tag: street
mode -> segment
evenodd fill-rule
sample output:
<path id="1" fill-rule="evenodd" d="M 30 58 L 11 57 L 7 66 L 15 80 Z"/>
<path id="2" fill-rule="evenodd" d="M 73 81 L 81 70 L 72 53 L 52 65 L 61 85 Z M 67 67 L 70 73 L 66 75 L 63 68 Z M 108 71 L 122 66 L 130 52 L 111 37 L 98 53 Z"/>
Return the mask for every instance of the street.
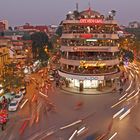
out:
<path id="1" fill-rule="evenodd" d="M 129 76 L 129 79 L 124 86 L 124 89 L 122 95 L 118 92 L 111 93 L 99 95 L 80 95 L 71 93 L 67 93 L 58 88 L 56 88 L 53 82 L 53 90 L 49 90 L 48 94 L 41 94 L 37 93 L 36 84 L 32 81 L 27 88 L 27 93 L 20 105 L 17 112 L 9 112 L 9 121 L 6 126 L 6 129 L 0 133 L 1 140 L 43 140 L 47 139 L 52 140 L 67 140 L 73 133 L 77 129 L 85 125 L 88 129 L 87 132 L 79 136 L 74 137 L 76 140 L 80 140 L 91 134 L 96 135 L 100 138 L 103 134 L 107 133 L 104 139 L 108 139 L 116 132 L 114 136 L 114 140 L 126 140 L 132 139 L 138 140 L 138 136 L 140 133 L 140 129 L 139 116 L 140 116 L 139 109 L 139 75 L 134 68 L 131 68 L 132 64 L 127 68 Z M 122 108 L 132 108 L 130 113 L 124 119 L 120 120 L 117 117 L 113 119 L 113 115 Z M 31 75 L 36 81 L 41 82 L 41 77 L 39 73 L 35 73 Z M 76 109 L 75 110 L 76 103 L 83 101 L 83 105 Z M 48 110 L 48 106 L 51 102 L 54 105 L 55 109 Z M 21 109 L 21 105 L 22 105 L 27 98 L 28 100 L 25 105 Z M 136 97 L 134 95 L 137 93 Z M 122 101 L 119 103 L 117 102 Z"/>

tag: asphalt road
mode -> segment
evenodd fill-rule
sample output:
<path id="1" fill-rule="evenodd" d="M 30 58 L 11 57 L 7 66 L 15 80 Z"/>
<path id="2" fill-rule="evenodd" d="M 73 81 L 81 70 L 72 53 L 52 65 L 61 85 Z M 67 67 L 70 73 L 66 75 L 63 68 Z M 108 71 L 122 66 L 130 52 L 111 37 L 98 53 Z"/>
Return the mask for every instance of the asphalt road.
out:
<path id="1" fill-rule="evenodd" d="M 85 137 L 89 135 L 96 135 L 99 137 L 105 135 L 104 140 L 108 140 L 114 134 L 113 140 L 132 140 L 132 138 L 135 140 L 139 140 L 140 134 L 140 122 L 139 95 L 139 71 L 136 65 L 131 65 L 126 68 L 129 76 L 129 82 L 128 80 L 124 86 L 123 94 L 118 93 L 120 92 L 98 95 L 80 95 L 69 93 L 62 91 L 54 86 L 53 90 L 50 90 L 47 96 L 46 95 L 38 94 L 38 90 L 35 89 L 36 86 L 39 87 L 39 84 L 35 85 L 35 81 L 41 84 L 41 78 L 39 74 L 34 74 L 30 76 L 35 78 L 30 84 L 27 88 L 27 94 L 23 100 L 20 105 L 21 106 L 26 99 L 29 99 L 23 108 L 19 107 L 17 112 L 13 112 L 8 115 L 10 119 L 6 127 L 5 131 L 0 132 L 0 140 L 62 140 L 68 140 L 75 130 L 78 130 L 85 125 L 87 129 L 86 133 L 74 138 L 73 140 L 84 140 Z M 51 101 L 56 107 L 56 110 L 47 112 L 46 108 Z M 75 109 L 75 104 L 80 101 L 84 102 L 83 106 L 79 109 Z M 121 120 L 119 118 L 122 114 L 129 110 L 131 109 L 130 113 L 126 117 Z M 113 119 L 113 115 L 123 108 L 126 108 L 120 115 Z M 70 124 L 74 125 L 67 128 L 63 127 Z M 35 99 L 35 98 L 37 98 L 37 103 Z"/>

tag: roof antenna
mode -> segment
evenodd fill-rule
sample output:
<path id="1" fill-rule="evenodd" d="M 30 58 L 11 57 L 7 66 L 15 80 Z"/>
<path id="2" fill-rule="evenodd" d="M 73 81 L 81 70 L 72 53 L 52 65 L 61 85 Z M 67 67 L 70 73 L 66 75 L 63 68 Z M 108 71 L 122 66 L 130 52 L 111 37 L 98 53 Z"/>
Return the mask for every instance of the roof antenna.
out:
<path id="1" fill-rule="evenodd" d="M 91 5 L 89 0 L 88 6 L 89 4 L 89 10 L 91 10 Z"/>
<path id="2" fill-rule="evenodd" d="M 76 11 L 80 10 L 79 9 L 79 6 L 77 2 L 76 4 Z"/>

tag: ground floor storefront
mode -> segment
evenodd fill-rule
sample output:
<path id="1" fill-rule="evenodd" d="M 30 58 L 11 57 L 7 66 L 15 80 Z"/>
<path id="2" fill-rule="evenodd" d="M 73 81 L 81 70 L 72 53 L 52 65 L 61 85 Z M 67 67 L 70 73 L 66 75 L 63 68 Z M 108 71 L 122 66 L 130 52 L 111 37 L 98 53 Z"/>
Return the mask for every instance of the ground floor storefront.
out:
<path id="1" fill-rule="evenodd" d="M 59 73 L 61 81 L 61 88 L 71 92 L 71 91 L 75 91 L 81 93 L 82 93 L 86 92 L 88 95 L 88 90 L 91 94 L 93 90 L 93 94 L 97 92 L 97 91 L 102 92 L 105 90 L 118 90 L 120 87 L 120 74 L 122 73 L 120 73 L 115 76 L 116 75 L 112 76 L 88 76 L 72 75 L 64 74 L 60 72 Z"/>

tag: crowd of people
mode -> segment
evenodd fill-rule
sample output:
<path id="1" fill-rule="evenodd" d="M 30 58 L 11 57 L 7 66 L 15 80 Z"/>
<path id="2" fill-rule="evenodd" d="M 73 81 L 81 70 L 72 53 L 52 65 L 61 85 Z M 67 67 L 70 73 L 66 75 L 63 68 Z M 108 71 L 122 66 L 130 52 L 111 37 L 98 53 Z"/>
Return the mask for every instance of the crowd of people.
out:
<path id="1" fill-rule="evenodd" d="M 117 73 L 119 70 L 119 68 L 115 67 L 104 67 L 100 68 L 102 67 L 98 68 L 100 67 L 88 68 L 80 68 L 76 67 L 78 68 L 71 66 L 70 67 L 66 68 L 68 67 L 63 67 L 62 66 L 61 71 L 65 71 L 66 73 L 81 74 L 81 73 L 87 75 L 87 74 L 92 75 L 92 74 L 96 75 L 103 74 Z"/>
<path id="2" fill-rule="evenodd" d="M 104 60 L 110 60 L 117 59 L 118 58 L 118 54 L 116 53 L 114 54 L 110 52 L 105 52 L 107 53 L 103 52 L 87 52 L 81 53 L 75 52 L 77 53 L 71 52 L 70 51 L 68 58 L 66 54 L 66 53 L 62 55 L 62 58 L 73 60 L 86 60 L 87 62 L 87 60 L 91 61 Z"/>
<path id="3" fill-rule="evenodd" d="M 84 26 L 72 25 L 74 26 L 70 25 L 64 25 L 63 28 L 63 33 L 96 33 L 100 34 L 104 33 L 107 34 L 116 34 L 117 32 L 117 27 L 116 26 L 108 25 L 100 25 L 88 26 Z"/>

